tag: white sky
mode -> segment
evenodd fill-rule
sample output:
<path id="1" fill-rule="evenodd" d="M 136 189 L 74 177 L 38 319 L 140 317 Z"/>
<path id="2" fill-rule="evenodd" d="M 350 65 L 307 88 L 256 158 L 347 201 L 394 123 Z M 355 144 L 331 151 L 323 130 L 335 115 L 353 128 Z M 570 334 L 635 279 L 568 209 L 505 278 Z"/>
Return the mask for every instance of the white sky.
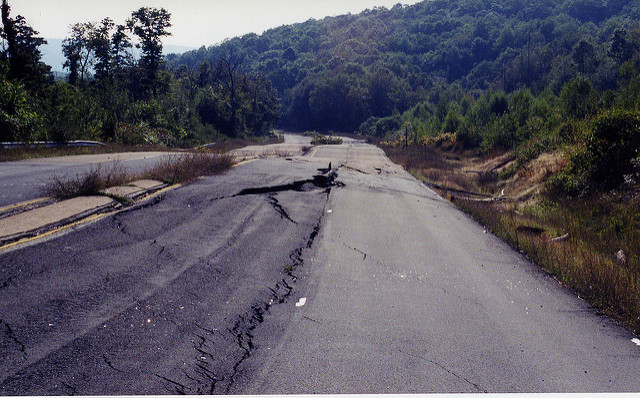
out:
<path id="1" fill-rule="evenodd" d="M 50 38 L 65 38 L 68 34 L 70 25 L 78 22 L 99 21 L 108 16 L 120 25 L 130 16 L 131 12 L 143 6 L 148 7 L 164 8 L 172 14 L 172 36 L 164 38 L 163 44 L 180 45 L 194 47 L 216 45 L 225 39 L 253 32 L 260 34 L 270 28 L 305 21 L 311 18 L 317 19 L 349 13 L 356 14 L 366 9 L 383 6 L 390 9 L 396 3 L 414 4 L 421 0 L 9 0 L 12 16 L 22 15 L 41 37 Z"/>

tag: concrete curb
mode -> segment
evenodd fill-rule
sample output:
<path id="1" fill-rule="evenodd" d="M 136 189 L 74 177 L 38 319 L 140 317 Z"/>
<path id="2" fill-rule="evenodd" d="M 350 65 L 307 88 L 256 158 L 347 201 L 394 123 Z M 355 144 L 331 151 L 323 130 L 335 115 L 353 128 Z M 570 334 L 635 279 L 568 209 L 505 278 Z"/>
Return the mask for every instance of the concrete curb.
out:
<path id="1" fill-rule="evenodd" d="M 0 213 L 0 250 L 9 245 L 13 245 L 22 240 L 33 238 L 45 233 L 82 220 L 93 215 L 113 210 L 123 209 L 138 205 L 135 200 L 141 198 L 143 203 L 147 196 L 167 188 L 166 184 L 158 181 L 148 180 L 139 180 L 122 187 L 112 187 L 103 191 L 104 195 L 100 196 L 79 197 L 61 201 L 55 201 L 45 198 L 3 208 L 4 213 Z M 130 202 L 118 201 L 119 197 L 127 198 Z"/>
<path id="2" fill-rule="evenodd" d="M 31 210 L 51 204 L 57 200 L 47 197 L 31 200 L 22 202 L 10 205 L 0 208 L 0 219 L 18 214 L 26 211 Z"/>

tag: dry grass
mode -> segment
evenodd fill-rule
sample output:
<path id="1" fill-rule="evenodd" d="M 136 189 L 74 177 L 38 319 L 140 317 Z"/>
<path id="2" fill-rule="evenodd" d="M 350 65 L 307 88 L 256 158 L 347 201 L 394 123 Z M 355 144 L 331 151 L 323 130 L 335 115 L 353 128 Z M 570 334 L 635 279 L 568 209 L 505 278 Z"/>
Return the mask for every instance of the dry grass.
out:
<path id="1" fill-rule="evenodd" d="M 44 186 L 42 190 L 46 196 L 62 199 L 66 199 L 80 196 L 101 195 L 100 191 L 111 186 L 116 186 L 121 185 L 132 180 L 130 174 L 123 168 L 119 162 L 115 162 L 112 167 L 107 169 L 99 165 L 90 169 L 90 170 L 70 178 L 54 176 L 49 183 Z"/>
<path id="2" fill-rule="evenodd" d="M 421 180 L 429 183 L 436 184 L 446 190 L 454 190 L 478 193 L 482 196 L 495 194 L 495 186 L 496 174 L 492 171 L 481 171 L 470 167 L 470 159 L 478 159 L 471 153 L 449 153 L 428 145 L 420 145 L 422 146 L 396 147 L 382 146 L 388 156 L 395 162 L 401 165 L 412 174 Z"/>
<path id="3" fill-rule="evenodd" d="M 152 168 L 140 174 L 138 178 L 148 178 L 162 181 L 167 184 L 181 183 L 190 181 L 200 176 L 206 176 L 220 174 L 226 171 L 233 165 L 234 161 L 233 157 L 229 154 L 223 154 L 207 152 L 197 152 L 166 156 L 162 161 Z"/>
<path id="4" fill-rule="evenodd" d="M 228 154 L 221 154 L 205 151 L 201 152 L 168 155 L 153 167 L 137 174 L 131 174 L 117 162 L 109 169 L 99 166 L 93 168 L 72 178 L 55 177 L 43 187 L 43 193 L 48 196 L 60 199 L 66 199 L 74 197 L 92 195 L 102 195 L 101 191 L 105 188 L 122 185 L 138 179 L 152 179 L 161 181 L 167 184 L 184 183 L 195 179 L 200 176 L 220 174 L 228 170 L 234 163 L 233 157 Z"/>
<path id="5" fill-rule="evenodd" d="M 457 205 L 515 248 L 527 254 L 530 259 L 558 277 L 559 281 L 575 290 L 580 296 L 608 315 L 614 316 L 635 332 L 640 331 L 640 271 L 638 267 L 638 252 L 627 251 L 637 249 L 638 241 L 627 242 L 629 250 L 620 249 L 626 244 L 609 235 L 598 241 L 597 245 L 593 245 L 595 234 L 579 226 L 580 221 L 568 212 L 561 216 L 564 222 L 557 222 L 553 216 L 544 218 L 520 215 L 513 203 L 510 210 L 505 205 L 459 200 Z M 567 232 L 568 239 L 555 242 L 551 239 Z M 624 261 L 617 256 L 620 250 L 624 253 Z M 539 233 L 530 232 L 537 229 L 545 232 Z"/>

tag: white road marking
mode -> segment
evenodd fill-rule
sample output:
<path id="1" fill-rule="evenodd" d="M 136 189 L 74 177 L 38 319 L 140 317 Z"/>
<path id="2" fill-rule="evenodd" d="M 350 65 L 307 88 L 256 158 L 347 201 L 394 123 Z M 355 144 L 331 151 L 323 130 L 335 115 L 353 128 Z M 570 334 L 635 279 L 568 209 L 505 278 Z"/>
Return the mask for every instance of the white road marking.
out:
<path id="1" fill-rule="evenodd" d="M 630 340 L 632 341 L 632 342 L 637 345 L 640 346 L 640 339 L 636 338 L 634 338 Z"/>

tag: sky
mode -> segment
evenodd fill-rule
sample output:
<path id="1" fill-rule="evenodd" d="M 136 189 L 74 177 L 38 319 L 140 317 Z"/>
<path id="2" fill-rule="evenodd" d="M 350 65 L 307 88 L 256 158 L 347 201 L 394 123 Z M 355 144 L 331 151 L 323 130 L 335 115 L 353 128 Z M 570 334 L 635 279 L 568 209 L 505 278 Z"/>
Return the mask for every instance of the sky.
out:
<path id="1" fill-rule="evenodd" d="M 171 13 L 172 35 L 163 39 L 163 44 L 196 48 L 218 44 L 225 39 L 243 35 L 251 32 L 259 34 L 271 28 L 306 21 L 311 18 L 317 19 L 349 13 L 356 14 L 364 10 L 383 6 L 390 9 L 396 3 L 414 4 L 421 0 L 9 0 L 12 16 L 23 15 L 32 28 L 39 32 L 39 36 L 46 38 L 63 38 L 68 36 L 69 26 L 78 22 L 99 21 L 108 16 L 118 24 L 122 24 L 136 10 L 143 6 L 147 7 L 164 8 Z"/>

